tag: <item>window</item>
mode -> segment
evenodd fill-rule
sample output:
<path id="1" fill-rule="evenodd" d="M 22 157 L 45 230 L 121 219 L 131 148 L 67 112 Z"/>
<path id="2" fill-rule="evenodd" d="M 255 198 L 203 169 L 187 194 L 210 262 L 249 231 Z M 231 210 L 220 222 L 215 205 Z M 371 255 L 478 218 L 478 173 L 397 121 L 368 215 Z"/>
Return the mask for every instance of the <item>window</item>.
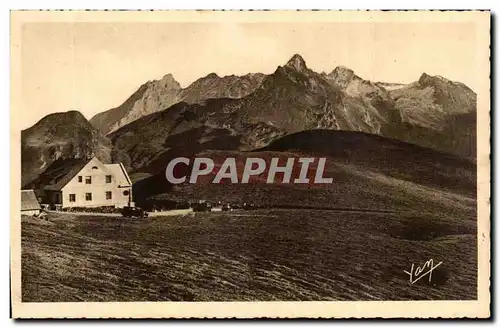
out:
<path id="1" fill-rule="evenodd" d="M 85 183 L 87 184 L 91 184 L 91 179 L 92 181 L 91 176 L 87 176 L 86 178 L 85 176 Z"/>
<path id="2" fill-rule="evenodd" d="M 97 170 L 99 168 L 97 166 L 93 166 L 92 168 L 93 170 Z"/>
<path id="3" fill-rule="evenodd" d="M 69 194 L 69 201 L 71 202 L 75 202 L 76 200 L 76 194 Z"/>
<path id="4" fill-rule="evenodd" d="M 85 196 L 86 201 L 92 201 L 92 193 L 86 193 Z"/>
<path id="5" fill-rule="evenodd" d="M 112 199 L 112 192 L 110 191 L 106 191 L 106 199 L 108 200 Z"/>
<path id="6" fill-rule="evenodd" d="M 128 190 L 124 190 L 126 191 L 123 191 L 123 195 L 128 196 L 129 195 L 129 191 Z"/>
<path id="7" fill-rule="evenodd" d="M 106 183 L 111 183 L 112 181 L 112 176 L 110 175 L 106 175 Z"/>
<path id="8" fill-rule="evenodd" d="M 83 177 L 82 176 L 78 176 L 78 182 L 81 183 L 83 182 Z"/>

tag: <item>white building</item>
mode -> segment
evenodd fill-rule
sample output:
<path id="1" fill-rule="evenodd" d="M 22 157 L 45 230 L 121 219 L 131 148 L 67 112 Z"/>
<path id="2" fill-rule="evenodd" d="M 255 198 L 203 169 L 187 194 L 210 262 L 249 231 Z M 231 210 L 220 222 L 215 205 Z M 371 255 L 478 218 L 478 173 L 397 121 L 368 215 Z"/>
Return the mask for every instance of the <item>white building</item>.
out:
<path id="1" fill-rule="evenodd" d="M 96 207 L 105 206 L 122 207 L 126 206 L 132 202 L 132 183 L 123 165 L 121 164 L 104 164 L 95 157 L 89 160 L 73 159 L 61 161 L 45 172 L 37 179 L 41 186 L 44 192 L 46 200 L 49 204 L 58 206 L 62 208 L 75 207 Z"/>

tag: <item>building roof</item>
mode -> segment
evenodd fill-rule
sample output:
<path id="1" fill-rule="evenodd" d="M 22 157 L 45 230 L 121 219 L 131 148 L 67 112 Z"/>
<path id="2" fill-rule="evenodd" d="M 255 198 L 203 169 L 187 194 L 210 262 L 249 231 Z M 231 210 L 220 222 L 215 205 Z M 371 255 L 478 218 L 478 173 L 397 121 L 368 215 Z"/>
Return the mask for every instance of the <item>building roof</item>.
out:
<path id="1" fill-rule="evenodd" d="M 34 192 L 34 190 L 21 190 L 21 211 L 35 210 L 39 210 L 42 208 L 41 207 Z"/>
<path id="2" fill-rule="evenodd" d="M 62 160 L 57 160 L 50 165 L 38 178 L 29 184 L 28 188 L 43 189 L 51 191 L 58 191 L 65 187 L 92 159 L 66 159 Z M 120 186 L 131 186 L 132 184 L 125 169 L 121 163 L 119 164 L 102 164 L 109 173 L 114 176 Z"/>
<path id="3" fill-rule="evenodd" d="M 32 184 L 37 187 L 43 187 L 47 190 L 60 190 L 75 176 L 80 172 L 91 159 L 66 159 L 64 160 L 57 160 L 51 164 L 47 170 L 42 173 Z"/>
<path id="4" fill-rule="evenodd" d="M 105 164 L 105 166 L 115 178 L 120 186 L 124 187 L 125 186 L 131 186 L 132 184 L 124 167 L 121 163 L 117 164 Z"/>

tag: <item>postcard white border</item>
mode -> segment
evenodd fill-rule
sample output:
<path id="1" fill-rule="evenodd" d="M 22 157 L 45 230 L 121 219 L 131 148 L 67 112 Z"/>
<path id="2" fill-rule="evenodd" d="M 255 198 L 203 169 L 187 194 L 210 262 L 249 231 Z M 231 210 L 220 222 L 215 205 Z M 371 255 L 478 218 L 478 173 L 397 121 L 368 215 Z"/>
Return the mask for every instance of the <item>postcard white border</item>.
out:
<path id="1" fill-rule="evenodd" d="M 242 11 L 91 11 L 11 11 L 11 164 L 11 274 L 12 314 L 14 318 L 253 318 L 257 317 L 276 318 L 403 318 L 482 318 L 490 316 L 490 204 L 490 64 L 489 60 L 490 52 L 490 13 L 475 11 L 466 12 L 440 11 L 296 11 L 283 11 L 248 12 Z M 476 65 L 481 77 L 481 88 L 477 89 L 478 177 L 478 301 L 405 301 L 307 302 L 96 302 L 74 303 L 21 303 L 20 227 L 19 202 L 20 178 L 20 138 L 19 123 L 22 118 L 19 102 L 21 96 L 20 79 L 20 54 L 21 44 L 20 29 L 23 24 L 29 22 L 77 22 L 163 22 L 167 21 L 214 22 L 226 21 L 235 22 L 309 22 L 313 21 L 334 22 L 472 22 L 476 25 L 477 37 L 476 41 L 479 61 L 470 65 Z"/>

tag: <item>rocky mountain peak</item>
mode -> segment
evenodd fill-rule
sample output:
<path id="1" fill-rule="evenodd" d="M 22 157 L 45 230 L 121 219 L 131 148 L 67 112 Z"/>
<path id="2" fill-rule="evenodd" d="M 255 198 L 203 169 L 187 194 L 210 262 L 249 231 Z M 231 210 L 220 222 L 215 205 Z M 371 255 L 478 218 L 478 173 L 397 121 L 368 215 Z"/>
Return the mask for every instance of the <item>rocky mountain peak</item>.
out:
<path id="1" fill-rule="evenodd" d="M 221 78 L 215 73 L 213 72 L 209 74 L 204 78 L 209 79 L 216 79 Z"/>
<path id="2" fill-rule="evenodd" d="M 39 174 L 49 167 L 53 162 L 59 159 L 84 158 L 90 157 L 95 155 L 101 160 L 105 162 L 109 162 L 111 158 L 111 152 L 112 146 L 110 140 L 101 135 L 97 129 L 93 127 L 79 111 L 72 110 L 65 112 L 55 113 L 48 115 L 43 118 L 33 126 L 21 132 L 22 168 L 22 186 L 33 180 Z"/>
<path id="3" fill-rule="evenodd" d="M 80 125 L 85 124 L 89 124 L 87 120 L 82 113 L 76 110 L 71 110 L 64 112 L 59 112 L 50 114 L 44 117 L 33 126 L 55 126 L 59 124 L 76 124 Z"/>
<path id="4" fill-rule="evenodd" d="M 328 79 L 334 83 L 337 86 L 341 88 L 345 88 L 353 79 L 356 76 L 353 70 L 344 66 L 338 66 L 329 74 L 328 75 Z"/>
<path id="5" fill-rule="evenodd" d="M 431 86 L 439 84 L 442 85 L 450 84 L 453 83 L 449 80 L 441 76 L 437 75 L 433 76 L 428 74 L 424 72 L 420 77 L 418 81 L 419 84 L 423 86 Z"/>
<path id="6" fill-rule="evenodd" d="M 418 81 L 419 84 L 426 85 L 431 84 L 433 80 L 433 77 L 424 72 L 420 77 Z"/>
<path id="7" fill-rule="evenodd" d="M 298 54 L 294 54 L 291 58 L 286 64 L 285 67 L 291 68 L 296 70 L 299 71 L 303 71 L 307 69 L 306 63 L 305 62 L 303 58 Z"/>
<path id="8" fill-rule="evenodd" d="M 329 74 L 332 75 L 337 75 L 335 76 L 344 75 L 353 75 L 354 73 L 355 72 L 351 69 L 347 67 L 343 66 L 338 66 Z"/>
<path id="9" fill-rule="evenodd" d="M 171 73 L 164 75 L 162 79 L 158 81 L 157 81 L 160 86 L 164 88 L 171 89 L 181 89 L 181 87 L 178 81 L 177 82 Z"/>

